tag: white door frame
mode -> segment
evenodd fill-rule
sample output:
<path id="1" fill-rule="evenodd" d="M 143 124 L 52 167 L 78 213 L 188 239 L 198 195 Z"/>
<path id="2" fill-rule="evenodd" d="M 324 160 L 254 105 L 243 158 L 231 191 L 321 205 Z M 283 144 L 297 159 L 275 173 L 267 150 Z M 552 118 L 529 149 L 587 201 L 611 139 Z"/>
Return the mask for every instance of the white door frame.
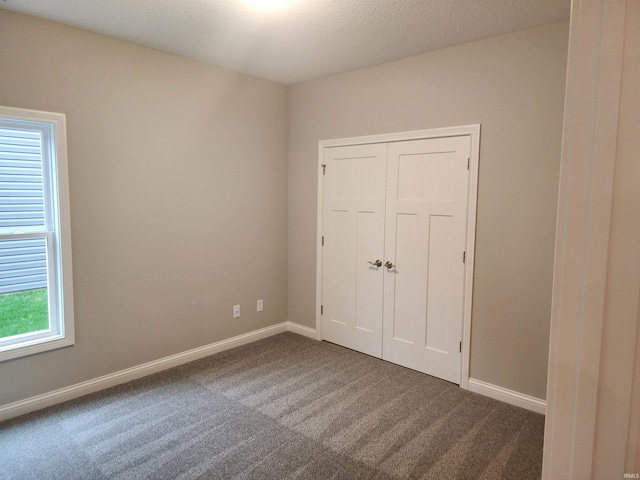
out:
<path id="1" fill-rule="evenodd" d="M 345 138 L 319 141 L 318 146 L 317 246 L 316 273 L 316 336 L 317 340 L 322 340 L 322 317 L 321 313 L 322 293 L 322 272 L 323 249 L 322 245 L 323 227 L 323 180 L 324 149 L 330 147 L 392 142 L 469 135 L 471 142 L 470 148 L 469 185 L 467 215 L 467 229 L 465 245 L 466 251 L 462 337 L 462 350 L 460 387 L 468 390 L 470 341 L 473 289 L 477 196 L 480 135 L 480 124 L 470 125 L 366 136 Z"/>
<path id="2" fill-rule="evenodd" d="M 629 195 L 630 187 L 619 181 L 617 168 L 629 174 L 632 156 L 638 152 L 637 128 L 630 128 L 639 111 L 636 102 L 625 103 L 625 95 L 631 96 L 631 81 L 638 70 L 634 62 L 640 49 L 636 33 L 638 5 L 634 0 L 572 0 L 561 164 L 551 318 L 547 402 L 542 479 L 623 478 L 624 471 L 633 477 L 640 469 L 640 328 L 632 329 L 638 322 L 638 296 L 627 292 L 637 292 L 637 277 L 625 273 L 621 265 L 632 269 L 638 260 L 637 248 L 621 249 L 620 237 L 629 242 L 637 241 L 637 221 L 627 222 L 624 206 L 614 211 L 615 204 L 637 206 L 637 194 Z"/>

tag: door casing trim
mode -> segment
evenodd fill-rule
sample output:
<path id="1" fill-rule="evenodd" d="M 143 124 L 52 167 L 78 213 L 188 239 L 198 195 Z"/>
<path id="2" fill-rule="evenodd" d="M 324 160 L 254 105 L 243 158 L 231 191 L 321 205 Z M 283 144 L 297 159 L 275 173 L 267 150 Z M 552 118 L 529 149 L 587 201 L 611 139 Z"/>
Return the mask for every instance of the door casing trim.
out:
<path id="1" fill-rule="evenodd" d="M 318 142 L 317 226 L 316 267 L 316 338 L 322 341 L 322 316 L 321 312 L 322 298 L 322 268 L 323 252 L 322 248 L 323 226 L 323 185 L 324 179 L 323 174 L 324 152 L 326 148 L 344 146 L 394 142 L 470 135 L 470 155 L 466 235 L 465 244 L 466 254 L 464 288 L 464 297 L 462 335 L 462 351 L 460 381 L 460 388 L 469 389 L 470 358 L 470 344 L 472 313 L 476 220 L 477 212 L 477 198 L 480 144 L 480 124 L 468 125 L 364 136 L 324 140 Z"/>

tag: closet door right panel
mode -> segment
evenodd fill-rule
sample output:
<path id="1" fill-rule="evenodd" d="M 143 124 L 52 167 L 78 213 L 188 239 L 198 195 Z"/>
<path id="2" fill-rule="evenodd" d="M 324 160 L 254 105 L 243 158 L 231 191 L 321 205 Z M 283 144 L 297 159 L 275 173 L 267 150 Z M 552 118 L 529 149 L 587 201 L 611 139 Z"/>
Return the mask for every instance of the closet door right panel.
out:
<path id="1" fill-rule="evenodd" d="M 387 197 L 385 231 L 385 262 L 390 262 L 393 266 L 384 270 L 383 359 L 459 384 L 461 355 L 459 350 L 463 318 L 464 270 L 464 256 L 467 216 L 467 201 L 469 177 L 468 164 L 470 145 L 470 136 L 460 136 L 422 140 L 389 143 L 387 171 Z"/>

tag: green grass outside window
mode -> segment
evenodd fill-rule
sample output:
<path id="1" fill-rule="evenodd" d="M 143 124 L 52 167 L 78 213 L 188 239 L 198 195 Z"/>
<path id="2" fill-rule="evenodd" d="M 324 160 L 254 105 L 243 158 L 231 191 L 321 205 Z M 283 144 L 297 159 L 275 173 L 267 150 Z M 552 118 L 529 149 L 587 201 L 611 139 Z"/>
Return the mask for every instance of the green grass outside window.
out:
<path id="1" fill-rule="evenodd" d="M 0 338 L 48 329 L 48 308 L 47 289 L 44 288 L 1 294 L 0 295 Z"/>

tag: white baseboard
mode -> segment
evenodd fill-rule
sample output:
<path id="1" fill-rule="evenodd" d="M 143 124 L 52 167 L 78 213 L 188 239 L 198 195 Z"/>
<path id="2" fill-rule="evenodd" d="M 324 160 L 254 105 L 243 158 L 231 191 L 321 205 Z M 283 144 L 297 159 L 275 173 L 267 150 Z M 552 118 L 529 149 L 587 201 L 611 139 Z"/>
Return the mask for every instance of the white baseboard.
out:
<path id="1" fill-rule="evenodd" d="M 471 378 L 469 378 L 468 385 L 468 390 L 501 401 L 542 414 L 546 414 L 546 401 L 501 387 Z"/>
<path id="2" fill-rule="evenodd" d="M 12 403 L 0 406 L 0 421 L 5 420 L 82 396 L 124 383 L 205 357 L 242 345 L 247 344 L 289 330 L 304 335 L 309 335 L 308 328 L 300 325 L 284 322 L 278 324 L 190 350 L 177 354 L 83 382 L 67 387 Z"/>
<path id="3" fill-rule="evenodd" d="M 160 359 L 50 392 L 5 405 L 0 407 L 0 421 L 5 420 L 127 382 L 202 358 L 239 346 L 253 342 L 282 332 L 289 331 L 317 340 L 317 333 L 315 329 L 292 322 L 284 322 L 278 324 Z M 468 390 L 542 414 L 546 412 L 546 401 L 477 380 L 470 377 L 468 384 Z"/>
<path id="4" fill-rule="evenodd" d="M 313 339 L 317 339 L 316 330 L 312 328 L 305 326 L 292 322 L 287 322 L 287 330 L 300 335 L 308 337 Z"/>

